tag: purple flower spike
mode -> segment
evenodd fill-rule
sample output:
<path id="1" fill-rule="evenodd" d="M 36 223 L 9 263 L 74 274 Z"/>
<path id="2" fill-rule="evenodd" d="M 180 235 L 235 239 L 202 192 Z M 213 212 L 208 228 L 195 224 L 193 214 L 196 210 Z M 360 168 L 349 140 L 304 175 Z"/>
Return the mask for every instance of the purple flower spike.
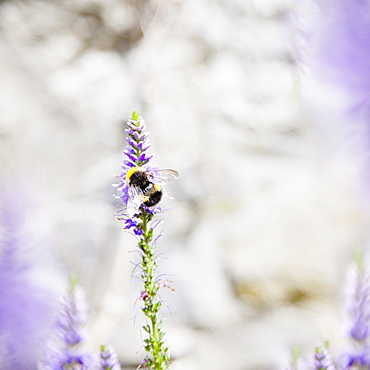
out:
<path id="1" fill-rule="evenodd" d="M 335 367 L 331 356 L 328 351 L 327 346 L 327 342 L 324 346 L 318 347 L 317 347 L 315 351 L 315 355 L 314 359 L 315 365 L 314 369 L 317 370 L 335 370 Z"/>
<path id="2" fill-rule="evenodd" d="M 143 119 L 134 112 L 132 118 L 128 120 L 127 125 L 129 128 L 125 130 L 128 135 L 126 139 L 128 145 L 124 153 L 129 160 L 123 161 L 122 170 L 120 177 L 121 181 L 117 188 L 123 193 L 118 197 L 122 200 L 120 204 L 127 204 L 129 197 L 129 188 L 126 183 L 126 176 L 128 171 L 134 167 L 141 167 L 146 170 L 150 168 L 148 164 L 153 155 L 148 155 L 147 150 L 151 147 L 148 138 L 147 140 L 148 133 L 144 132 L 146 126 Z M 132 229 L 132 230 L 136 236 L 142 235 L 142 231 L 138 228 L 136 228 L 137 222 L 133 220 L 131 223 L 126 220 L 125 229 Z"/>
<path id="3" fill-rule="evenodd" d="M 69 346 L 74 346 L 82 342 L 84 338 L 83 331 L 83 327 L 87 320 L 87 309 L 82 290 L 78 287 L 75 288 L 62 298 L 59 314 L 60 314 L 55 326 L 55 331 L 60 338 Z"/>
<path id="4" fill-rule="evenodd" d="M 350 270 L 347 292 L 347 307 L 349 323 L 349 329 L 348 331 L 351 338 L 358 342 L 365 342 L 369 336 L 370 314 L 370 277 L 367 271 L 366 272 L 359 264 Z"/>
<path id="5" fill-rule="evenodd" d="M 352 340 L 353 344 L 341 357 L 341 362 L 344 369 L 370 369 L 370 350 L 369 341 L 370 333 L 369 329 L 370 323 L 370 275 L 363 260 L 363 256 L 358 254 L 356 262 L 349 271 L 348 278 L 346 295 L 347 327 L 347 333 Z"/>
<path id="6" fill-rule="evenodd" d="M 59 339 L 58 343 L 49 344 L 47 355 L 47 360 L 40 368 L 44 370 L 90 370 L 94 369 L 94 357 L 88 352 L 84 352 L 80 347 L 85 338 L 83 328 L 87 320 L 87 308 L 82 290 L 72 282 L 72 287 L 66 296 L 62 299 L 59 311 L 59 316 L 55 325 L 55 332 Z"/>

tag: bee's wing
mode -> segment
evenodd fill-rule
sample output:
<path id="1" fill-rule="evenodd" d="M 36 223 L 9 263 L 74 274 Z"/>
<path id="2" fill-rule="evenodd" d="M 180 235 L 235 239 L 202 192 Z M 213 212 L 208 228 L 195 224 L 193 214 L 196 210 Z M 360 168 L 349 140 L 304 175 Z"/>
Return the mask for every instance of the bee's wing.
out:
<path id="1" fill-rule="evenodd" d="M 176 171 L 171 169 L 166 169 L 162 170 L 159 170 L 154 172 L 148 173 L 149 179 L 153 182 L 159 184 L 163 184 L 169 181 L 176 179 L 179 175 L 180 174 Z"/>
<path id="2" fill-rule="evenodd" d="M 127 205 L 127 210 L 128 214 L 132 216 L 133 215 L 137 212 L 141 204 L 143 203 L 144 199 L 144 195 L 141 189 L 135 186 L 130 186 L 128 190 L 128 196 L 129 194 Z"/>

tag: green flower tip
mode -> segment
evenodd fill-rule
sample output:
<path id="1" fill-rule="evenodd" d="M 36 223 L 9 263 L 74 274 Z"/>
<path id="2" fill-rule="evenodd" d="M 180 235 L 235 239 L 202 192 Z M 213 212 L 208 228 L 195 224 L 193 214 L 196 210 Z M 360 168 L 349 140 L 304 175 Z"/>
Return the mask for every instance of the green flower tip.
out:
<path id="1" fill-rule="evenodd" d="M 361 272 L 363 268 L 363 255 L 362 250 L 361 248 L 357 248 L 355 251 L 353 259 L 354 259 L 355 264 L 358 271 Z"/>
<path id="2" fill-rule="evenodd" d="M 292 360 L 293 364 L 296 364 L 300 358 L 301 354 L 301 350 L 299 348 L 295 347 L 292 350 Z"/>
<path id="3" fill-rule="evenodd" d="M 137 121 L 139 119 L 139 115 L 137 111 L 133 111 L 131 119 L 135 121 Z"/>
<path id="4" fill-rule="evenodd" d="M 70 288 L 71 292 L 74 292 L 76 288 L 78 285 L 78 280 L 77 276 L 72 273 L 70 276 L 70 280 L 69 285 L 70 283 Z"/>

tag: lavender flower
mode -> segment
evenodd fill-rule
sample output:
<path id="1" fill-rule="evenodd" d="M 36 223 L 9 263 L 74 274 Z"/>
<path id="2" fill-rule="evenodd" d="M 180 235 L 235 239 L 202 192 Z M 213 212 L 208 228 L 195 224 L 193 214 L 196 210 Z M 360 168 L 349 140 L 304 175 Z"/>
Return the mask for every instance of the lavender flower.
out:
<path id="1" fill-rule="evenodd" d="M 167 181 L 177 177 L 177 172 L 172 170 L 159 171 L 157 167 L 150 166 L 149 162 L 153 156 L 146 153 L 150 146 L 147 137 L 144 120 L 135 112 L 127 123 L 129 129 L 126 129 L 128 146 L 124 153 L 128 159 L 123 162 L 118 189 L 122 192 L 120 198 L 120 204 L 124 204 L 128 207 L 119 212 L 119 219 L 124 221 L 124 228 L 131 231 L 138 239 L 138 246 L 141 252 L 141 276 L 144 287 L 139 298 L 144 304 L 141 310 L 147 318 L 147 324 L 142 327 L 148 336 L 144 340 L 144 345 L 147 355 L 142 363 L 153 369 L 160 370 L 168 369 L 170 359 L 167 347 L 164 342 L 164 334 L 159 314 L 162 304 L 158 297 L 158 290 L 166 285 L 156 273 L 157 263 L 155 259 L 156 251 L 156 241 L 158 237 L 154 238 L 154 231 L 159 222 L 153 220 L 156 214 L 162 210 L 156 204 L 161 200 L 162 192 L 160 185 L 156 184 L 155 179 Z"/>
<path id="2" fill-rule="evenodd" d="M 121 366 L 119 362 L 117 354 L 111 346 L 101 346 L 100 361 L 100 369 L 98 370 L 121 370 Z"/>
<path id="3" fill-rule="evenodd" d="M 85 338 L 84 334 L 83 327 L 87 320 L 87 309 L 83 293 L 80 287 L 72 281 L 70 290 L 62 299 L 59 310 L 59 316 L 55 324 L 55 333 L 59 339 L 59 343 L 55 343 L 48 348 L 48 359 L 43 365 L 43 370 L 85 370 L 92 369 L 94 362 L 93 357 L 90 353 L 81 351 L 80 346 Z"/>

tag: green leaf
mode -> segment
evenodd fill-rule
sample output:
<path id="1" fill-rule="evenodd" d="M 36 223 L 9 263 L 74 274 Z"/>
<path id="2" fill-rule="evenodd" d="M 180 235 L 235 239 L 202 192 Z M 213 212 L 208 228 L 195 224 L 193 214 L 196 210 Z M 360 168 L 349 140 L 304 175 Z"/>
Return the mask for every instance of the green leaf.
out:
<path id="1" fill-rule="evenodd" d="M 151 332 L 150 326 L 148 325 L 146 325 L 142 327 L 144 330 L 150 334 Z"/>

